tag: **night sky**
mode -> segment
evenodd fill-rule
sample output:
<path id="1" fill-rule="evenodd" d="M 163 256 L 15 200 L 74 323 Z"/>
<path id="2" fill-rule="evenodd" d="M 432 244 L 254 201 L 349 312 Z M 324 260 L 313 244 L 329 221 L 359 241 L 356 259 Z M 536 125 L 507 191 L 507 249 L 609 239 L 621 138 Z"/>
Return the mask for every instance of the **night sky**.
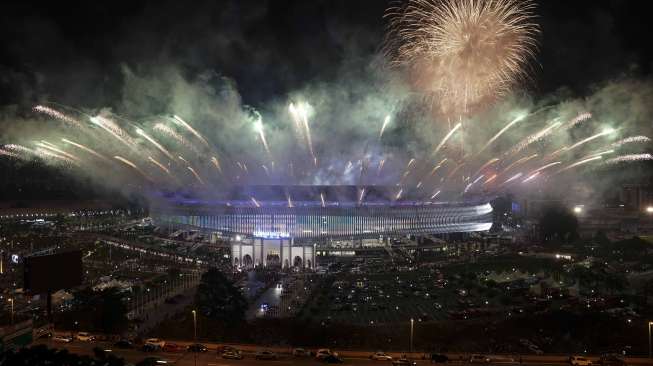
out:
<path id="1" fill-rule="evenodd" d="M 0 19 L 0 104 L 32 103 L 43 96 L 76 105 L 110 105 L 121 87 L 121 64 L 140 70 L 163 64 L 175 64 L 190 74 L 210 70 L 233 79 L 246 102 L 253 105 L 277 98 L 308 83 L 333 79 L 342 65 L 365 66 L 379 50 L 383 39 L 385 22 L 382 16 L 389 3 L 381 0 L 235 1 L 168 1 L 118 2 L 62 2 L 34 3 L 27 1 L 4 3 Z M 535 94 L 547 94 L 566 86 L 581 95 L 594 85 L 625 74 L 650 75 L 652 59 L 649 36 L 653 33 L 653 24 L 643 19 L 648 12 L 647 1 L 539 1 L 537 12 L 542 31 L 533 81 L 527 87 Z"/>
<path id="2" fill-rule="evenodd" d="M 277 99 L 284 99 L 291 92 L 311 83 L 326 82 L 336 79 L 344 68 L 363 71 L 379 56 L 386 23 L 382 15 L 390 2 L 379 0 L 304 0 L 288 1 L 235 0 L 231 1 L 168 1 L 96 2 L 92 1 L 35 3 L 28 1 L 3 2 L 0 22 L 0 111 L 29 108 L 43 99 L 89 108 L 110 107 L 119 99 L 123 80 L 123 66 L 144 74 L 163 65 L 172 65 L 190 76 L 205 72 L 217 73 L 233 80 L 245 103 L 255 106 Z M 597 85 L 626 75 L 645 79 L 650 77 L 652 61 L 650 41 L 653 25 L 647 20 L 648 2 L 615 0 L 551 1 L 539 1 L 536 13 L 541 29 L 537 59 L 533 64 L 533 79 L 525 86 L 531 94 L 542 97 L 556 92 L 581 97 Z"/>

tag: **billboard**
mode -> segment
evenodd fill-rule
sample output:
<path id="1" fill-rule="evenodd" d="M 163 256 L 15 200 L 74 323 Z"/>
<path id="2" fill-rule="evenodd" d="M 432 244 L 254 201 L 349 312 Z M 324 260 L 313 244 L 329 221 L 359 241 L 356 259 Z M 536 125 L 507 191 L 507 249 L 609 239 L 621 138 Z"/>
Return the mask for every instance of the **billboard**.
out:
<path id="1" fill-rule="evenodd" d="M 24 258 L 24 288 L 33 293 L 43 293 L 65 289 L 77 286 L 82 283 L 82 259 L 81 251 L 75 250 L 46 255 L 30 256 Z"/>

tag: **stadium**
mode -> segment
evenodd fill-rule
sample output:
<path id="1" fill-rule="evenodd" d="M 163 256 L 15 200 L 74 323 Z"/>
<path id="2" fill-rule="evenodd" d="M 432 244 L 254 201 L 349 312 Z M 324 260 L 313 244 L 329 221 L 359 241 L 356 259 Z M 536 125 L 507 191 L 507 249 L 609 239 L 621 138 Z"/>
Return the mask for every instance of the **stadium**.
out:
<path id="1" fill-rule="evenodd" d="M 461 203 L 422 201 L 412 199 L 410 195 L 400 200 L 390 200 L 392 187 L 320 186 L 247 186 L 230 188 L 226 194 L 227 199 L 205 200 L 192 198 L 172 197 L 152 209 L 152 217 L 159 225 L 198 230 L 228 236 L 240 236 L 250 238 L 277 239 L 291 239 L 295 241 L 312 241 L 337 238 L 369 238 L 413 234 L 431 234 L 486 231 L 492 226 L 492 208 L 488 202 L 467 202 Z M 365 200 L 360 200 L 361 192 L 365 192 Z"/>

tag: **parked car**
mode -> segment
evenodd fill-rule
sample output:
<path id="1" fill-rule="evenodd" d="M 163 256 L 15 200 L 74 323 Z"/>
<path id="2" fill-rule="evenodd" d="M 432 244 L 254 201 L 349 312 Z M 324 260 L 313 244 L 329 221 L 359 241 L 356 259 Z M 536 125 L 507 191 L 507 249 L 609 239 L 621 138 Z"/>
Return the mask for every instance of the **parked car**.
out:
<path id="1" fill-rule="evenodd" d="M 588 366 L 592 365 L 592 361 L 587 358 L 583 356 L 575 356 L 575 355 L 569 357 L 569 363 L 573 366 Z"/>
<path id="2" fill-rule="evenodd" d="M 164 340 L 157 338 L 150 338 L 145 341 L 146 346 L 147 345 L 151 345 L 157 347 L 161 349 L 165 346 L 166 342 Z"/>
<path id="3" fill-rule="evenodd" d="M 334 354 L 331 354 L 321 359 L 322 362 L 334 364 L 338 363 L 342 363 L 344 362 L 343 359 Z"/>
<path id="4" fill-rule="evenodd" d="M 447 363 L 449 360 L 448 356 L 441 354 L 436 353 L 426 354 L 425 359 L 429 359 L 431 363 Z"/>
<path id="5" fill-rule="evenodd" d="M 166 342 L 164 346 L 160 349 L 165 352 L 182 352 L 186 349 L 181 345 L 179 345 L 175 343 L 172 343 Z"/>
<path id="6" fill-rule="evenodd" d="M 392 357 L 384 352 L 378 351 L 371 355 L 370 356 L 369 358 L 373 360 L 380 361 L 392 361 Z"/>
<path id="7" fill-rule="evenodd" d="M 487 358 L 486 356 L 477 354 L 472 354 L 469 360 L 470 363 L 485 363 Z"/>
<path id="8" fill-rule="evenodd" d="M 392 361 L 392 365 L 395 366 L 416 366 L 417 364 L 416 362 L 403 357 Z"/>
<path id="9" fill-rule="evenodd" d="M 230 350 L 228 350 L 222 353 L 222 358 L 227 359 L 236 359 L 238 360 L 243 359 L 243 355 L 242 355 L 241 351 L 234 349 Z"/>
<path id="10" fill-rule="evenodd" d="M 94 336 L 87 332 L 78 332 L 76 335 L 76 339 L 80 341 L 87 342 L 91 342 L 95 340 L 95 336 Z"/>
<path id="11" fill-rule="evenodd" d="M 146 352 L 154 352 L 159 350 L 160 349 L 159 347 L 152 344 L 145 344 L 141 347 L 141 351 Z"/>
<path id="12" fill-rule="evenodd" d="M 122 339 L 114 343 L 114 347 L 124 349 L 128 349 L 133 348 L 133 344 L 131 341 L 124 339 Z"/>
<path id="13" fill-rule="evenodd" d="M 267 350 L 258 350 L 255 355 L 255 359 L 260 360 L 274 360 L 278 359 L 278 355 L 274 352 Z"/>
<path id="14" fill-rule="evenodd" d="M 200 353 L 207 352 L 208 350 L 208 348 L 204 345 L 199 343 L 195 343 L 188 346 L 187 349 L 190 352 Z"/>
<path id="15" fill-rule="evenodd" d="M 598 361 L 599 364 L 603 366 L 625 366 L 627 365 L 624 359 L 621 357 L 617 355 L 611 354 L 607 354 L 609 355 L 602 355 Z"/>
<path id="16" fill-rule="evenodd" d="M 67 343 L 72 342 L 73 338 L 69 336 L 61 335 L 54 335 L 56 336 L 52 337 L 52 341 L 56 342 L 60 342 Z"/>
<path id="17" fill-rule="evenodd" d="M 302 357 L 311 356 L 311 351 L 303 348 L 294 348 L 292 352 L 292 355 L 296 357 Z"/>
<path id="18" fill-rule="evenodd" d="M 318 349 L 318 350 L 315 355 L 316 359 L 321 360 L 331 355 L 333 355 L 337 356 L 337 353 L 333 352 L 329 349 Z"/>
<path id="19" fill-rule="evenodd" d="M 140 366 L 157 366 L 168 363 L 168 361 L 158 357 L 147 357 L 137 364 Z"/>

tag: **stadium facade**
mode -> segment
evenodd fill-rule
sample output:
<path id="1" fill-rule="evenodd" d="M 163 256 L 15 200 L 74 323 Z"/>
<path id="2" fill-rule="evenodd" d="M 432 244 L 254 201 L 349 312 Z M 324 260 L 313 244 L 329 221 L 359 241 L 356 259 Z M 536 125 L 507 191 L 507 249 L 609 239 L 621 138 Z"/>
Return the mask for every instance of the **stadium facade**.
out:
<path id="1" fill-rule="evenodd" d="M 278 255 L 281 265 L 296 265 L 299 259 L 305 267 L 315 262 L 315 243 L 330 239 L 344 239 L 375 238 L 392 236 L 487 231 L 492 225 L 492 206 L 488 203 L 445 203 L 405 199 L 401 201 L 387 199 L 389 192 L 379 187 L 366 187 L 367 193 L 366 200 L 357 201 L 355 197 L 360 197 L 361 188 L 350 186 L 327 187 L 323 186 L 293 187 L 258 186 L 254 187 L 242 187 L 230 193 L 229 199 L 208 201 L 193 199 L 180 199 L 168 200 L 167 204 L 153 207 L 150 214 L 159 226 L 198 230 L 231 238 L 240 238 L 231 250 L 236 264 L 267 265 L 270 250 Z M 241 246 L 246 238 L 245 247 Z"/>

